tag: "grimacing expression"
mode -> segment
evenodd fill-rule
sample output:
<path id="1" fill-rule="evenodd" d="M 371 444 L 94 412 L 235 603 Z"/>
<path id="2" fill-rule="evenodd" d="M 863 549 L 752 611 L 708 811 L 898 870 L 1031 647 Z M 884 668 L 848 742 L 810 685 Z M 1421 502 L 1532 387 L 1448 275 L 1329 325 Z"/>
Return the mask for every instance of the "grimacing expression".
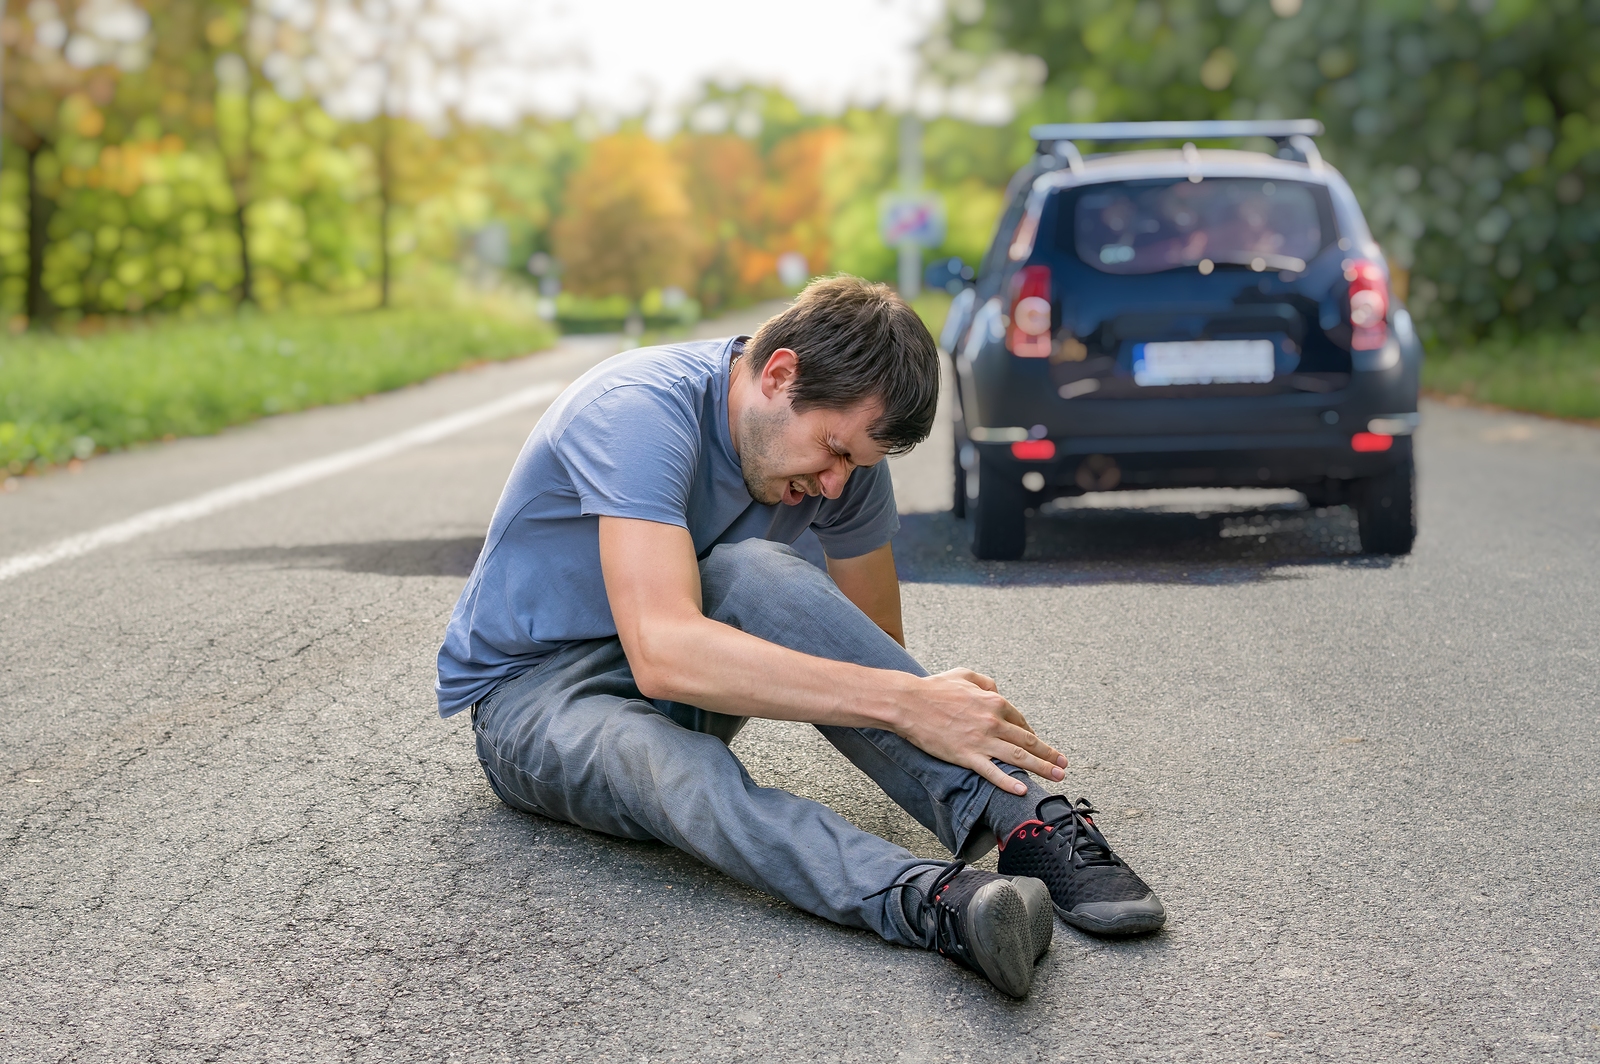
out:
<path id="1" fill-rule="evenodd" d="M 741 417 L 739 457 L 744 481 L 753 499 L 764 504 L 796 505 L 806 496 L 821 495 L 831 500 L 840 496 L 854 467 L 874 465 L 884 457 L 883 445 L 872 439 L 868 431 L 881 412 L 881 404 L 874 399 L 843 410 L 813 409 L 797 414 L 787 401 L 765 409 L 748 408 Z"/>

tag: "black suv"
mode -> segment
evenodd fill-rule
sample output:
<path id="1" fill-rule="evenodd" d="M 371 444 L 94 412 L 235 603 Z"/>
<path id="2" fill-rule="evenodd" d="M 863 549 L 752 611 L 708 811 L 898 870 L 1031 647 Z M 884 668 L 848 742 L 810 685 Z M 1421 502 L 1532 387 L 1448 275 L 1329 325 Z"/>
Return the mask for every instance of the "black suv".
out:
<path id="1" fill-rule="evenodd" d="M 1024 553 L 1026 511 L 1056 497 L 1120 489 L 1260 486 L 1297 488 L 1314 506 L 1352 505 L 1365 552 L 1403 555 L 1415 540 L 1413 452 L 1421 347 L 1409 315 L 1390 290 L 1388 268 L 1346 181 L 1322 160 L 1313 141 L 1320 122 L 1188 122 L 1045 125 L 1032 130 L 1040 150 L 1010 183 L 1005 211 L 974 285 L 956 296 L 940 342 L 953 357 L 958 381 L 956 513 L 971 516 L 973 554 L 985 559 L 1016 559 Z M 1180 150 L 1135 150 L 1084 156 L 1076 142 L 1185 141 Z M 1195 148 L 1194 140 L 1270 138 L 1277 153 Z"/>

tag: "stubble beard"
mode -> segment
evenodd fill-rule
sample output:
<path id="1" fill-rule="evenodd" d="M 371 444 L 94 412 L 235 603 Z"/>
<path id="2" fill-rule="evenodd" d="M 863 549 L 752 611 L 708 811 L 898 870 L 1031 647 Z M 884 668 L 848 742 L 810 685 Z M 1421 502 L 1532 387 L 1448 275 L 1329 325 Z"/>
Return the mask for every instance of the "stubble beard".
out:
<path id="1" fill-rule="evenodd" d="M 740 428 L 740 459 L 741 471 L 747 490 L 753 499 L 765 505 L 772 505 L 781 501 L 784 489 L 773 485 L 772 480 L 779 475 L 773 471 L 779 467 L 780 461 L 777 453 L 783 433 L 792 415 L 787 409 L 779 412 L 747 410 L 742 417 Z"/>

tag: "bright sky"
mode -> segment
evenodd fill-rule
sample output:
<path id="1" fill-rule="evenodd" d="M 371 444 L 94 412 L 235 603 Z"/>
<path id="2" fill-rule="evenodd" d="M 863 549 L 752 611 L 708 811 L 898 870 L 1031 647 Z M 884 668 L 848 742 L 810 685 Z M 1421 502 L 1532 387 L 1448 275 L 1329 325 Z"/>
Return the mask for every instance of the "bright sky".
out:
<path id="1" fill-rule="evenodd" d="M 315 92 L 335 113 L 354 118 L 370 117 L 386 92 L 393 110 L 431 122 L 452 111 L 471 120 L 503 123 L 529 112 L 564 117 L 586 112 L 602 118 L 645 114 L 653 131 L 665 134 L 685 120 L 700 129 L 741 128 L 739 111 L 706 107 L 690 113 L 709 81 L 730 88 L 750 84 L 778 87 L 811 110 L 833 113 L 853 104 L 901 106 L 996 122 L 1010 117 L 1008 85 L 1018 73 L 998 68 L 990 82 L 944 95 L 919 80 L 917 45 L 944 9 L 944 0 L 257 0 L 265 19 L 258 36 L 277 52 L 264 67 L 283 92 Z"/>
<path id="2" fill-rule="evenodd" d="M 942 6 L 935 0 L 613 0 L 562 4 L 552 35 L 569 38 L 587 59 L 586 67 L 551 78 L 551 89 L 599 107 L 631 112 L 684 104 L 697 97 L 703 82 L 774 84 L 814 109 L 837 111 L 852 103 L 904 102 L 911 94 L 916 68 L 914 47 Z"/>

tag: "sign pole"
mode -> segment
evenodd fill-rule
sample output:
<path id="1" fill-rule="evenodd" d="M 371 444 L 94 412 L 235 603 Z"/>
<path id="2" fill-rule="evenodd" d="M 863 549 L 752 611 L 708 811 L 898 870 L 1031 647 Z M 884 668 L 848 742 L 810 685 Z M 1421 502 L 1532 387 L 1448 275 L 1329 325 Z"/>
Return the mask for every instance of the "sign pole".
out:
<path id="1" fill-rule="evenodd" d="M 913 114 L 908 112 L 900 119 L 899 138 L 899 175 L 902 192 L 909 197 L 920 190 L 922 182 L 922 129 L 920 120 Z M 920 296 L 921 278 L 921 246 L 915 239 L 908 237 L 898 243 L 898 260 L 899 294 L 907 301 Z"/>

